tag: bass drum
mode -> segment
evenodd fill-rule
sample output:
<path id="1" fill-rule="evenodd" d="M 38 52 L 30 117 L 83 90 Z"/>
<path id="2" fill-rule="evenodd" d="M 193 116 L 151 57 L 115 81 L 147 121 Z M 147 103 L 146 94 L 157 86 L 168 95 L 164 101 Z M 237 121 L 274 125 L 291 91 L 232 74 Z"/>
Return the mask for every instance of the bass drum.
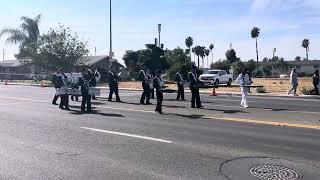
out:
<path id="1" fill-rule="evenodd" d="M 96 71 L 95 74 L 95 79 L 97 83 L 100 82 L 101 78 L 101 76 L 100 72 Z"/>

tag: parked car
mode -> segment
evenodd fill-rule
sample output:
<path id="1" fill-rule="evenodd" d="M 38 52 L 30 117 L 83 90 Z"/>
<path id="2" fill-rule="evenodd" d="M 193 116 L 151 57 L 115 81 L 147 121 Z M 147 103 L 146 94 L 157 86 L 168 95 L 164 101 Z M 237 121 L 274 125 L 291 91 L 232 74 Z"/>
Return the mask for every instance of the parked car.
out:
<path id="1" fill-rule="evenodd" d="M 211 85 L 228 84 L 226 85 L 231 86 L 233 79 L 233 75 L 228 73 L 224 70 L 209 70 L 206 74 L 202 74 L 198 79 L 206 85 Z"/>

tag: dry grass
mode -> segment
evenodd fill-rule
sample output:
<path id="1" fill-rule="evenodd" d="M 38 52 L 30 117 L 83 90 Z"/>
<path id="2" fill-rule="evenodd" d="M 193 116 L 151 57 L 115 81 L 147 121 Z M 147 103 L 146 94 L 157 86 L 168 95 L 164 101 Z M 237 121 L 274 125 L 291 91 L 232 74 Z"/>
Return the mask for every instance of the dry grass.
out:
<path id="1" fill-rule="evenodd" d="M 253 79 L 254 83 L 254 85 L 261 85 L 265 87 L 267 93 L 280 94 L 282 95 L 287 93 L 287 92 L 290 88 L 290 80 L 288 79 L 268 79 L 260 78 L 258 79 Z M 312 78 L 300 78 L 299 81 L 298 93 L 301 94 L 302 87 L 304 87 L 308 89 L 311 89 L 313 85 L 312 84 Z M 123 82 L 119 83 L 119 87 L 122 88 L 130 88 L 141 89 L 141 82 L 134 82 L 130 81 L 132 82 Z M 218 94 L 220 92 L 240 92 L 239 88 L 235 87 L 231 88 L 218 88 L 217 90 Z M 171 89 L 175 89 L 177 88 L 175 84 L 168 84 L 169 88 Z M 211 89 L 206 89 L 202 91 L 206 91 L 210 93 Z M 256 89 L 251 89 L 252 93 L 256 93 Z"/>

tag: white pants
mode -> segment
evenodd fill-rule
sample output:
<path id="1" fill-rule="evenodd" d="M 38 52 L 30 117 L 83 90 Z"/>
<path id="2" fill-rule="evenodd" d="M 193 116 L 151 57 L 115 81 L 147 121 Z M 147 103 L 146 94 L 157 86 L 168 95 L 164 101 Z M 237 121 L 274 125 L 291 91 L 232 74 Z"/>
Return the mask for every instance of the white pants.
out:
<path id="1" fill-rule="evenodd" d="M 248 88 L 246 87 L 241 87 L 242 100 L 240 105 L 246 107 L 248 107 L 247 100 L 248 92 Z"/>

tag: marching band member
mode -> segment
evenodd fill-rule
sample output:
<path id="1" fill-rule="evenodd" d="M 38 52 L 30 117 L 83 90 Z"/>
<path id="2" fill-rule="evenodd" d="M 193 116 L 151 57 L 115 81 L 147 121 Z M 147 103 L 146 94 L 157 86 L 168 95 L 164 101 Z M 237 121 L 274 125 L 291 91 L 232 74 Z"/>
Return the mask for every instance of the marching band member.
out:
<path id="1" fill-rule="evenodd" d="M 160 114 L 162 114 L 162 109 L 163 95 L 163 91 L 162 91 L 164 87 L 164 83 L 161 77 L 162 72 L 161 70 L 157 70 L 156 73 L 156 75 L 153 81 L 154 86 L 156 90 L 156 92 L 157 102 L 155 111 L 159 113 Z"/>
<path id="2" fill-rule="evenodd" d="M 108 101 L 111 102 L 112 100 L 113 93 L 115 93 L 116 97 L 116 102 L 121 102 L 119 95 L 118 80 L 119 76 L 117 74 L 110 70 L 108 74 L 109 74 L 109 89 L 110 89 Z"/>
<path id="3" fill-rule="evenodd" d="M 93 81 L 91 71 L 87 69 L 83 69 L 82 74 L 82 75 L 79 79 L 79 86 L 81 86 L 82 99 L 81 110 L 83 112 L 85 112 L 87 108 L 87 112 L 91 113 L 90 112 L 92 111 L 91 106 L 91 95 L 89 95 L 89 90 L 92 79 Z"/>
<path id="4" fill-rule="evenodd" d="M 244 87 L 247 85 L 250 85 L 250 82 L 247 80 L 246 75 L 246 71 L 244 70 L 243 69 L 241 74 L 240 74 L 236 80 L 236 82 L 240 85 L 242 97 L 242 100 L 240 105 L 245 108 L 248 108 L 247 100 L 248 92 L 248 87 Z"/>
<path id="5" fill-rule="evenodd" d="M 80 73 L 76 72 L 76 70 L 74 70 L 71 74 L 71 86 L 72 90 L 77 90 L 79 89 L 78 80 L 79 82 Z M 71 96 L 71 100 L 74 101 L 74 100 L 78 102 L 79 100 L 77 95 L 73 94 Z"/>
<path id="6" fill-rule="evenodd" d="M 190 82 L 190 89 L 192 93 L 191 106 L 191 108 L 195 108 L 196 106 L 194 105 L 197 105 L 197 108 L 202 108 L 200 96 L 199 87 L 200 84 L 199 81 L 197 74 L 197 68 L 194 64 L 192 67 L 192 70 L 188 73 L 188 77 Z"/>
<path id="7" fill-rule="evenodd" d="M 67 92 L 68 86 L 68 80 L 63 68 L 61 68 L 60 71 L 61 74 L 58 78 L 57 82 L 58 86 L 56 87 L 64 89 L 63 94 L 60 95 L 61 101 L 59 107 L 61 109 L 70 110 L 69 105 L 69 100 Z"/>
<path id="8" fill-rule="evenodd" d="M 180 100 L 180 97 L 182 101 L 185 101 L 184 92 L 184 80 L 180 72 L 177 72 L 175 75 L 175 81 L 177 82 L 178 90 L 177 98 L 175 99 Z"/>
<path id="9" fill-rule="evenodd" d="M 155 90 L 154 92 L 153 80 L 154 78 L 152 74 L 150 69 L 148 69 L 147 72 L 147 76 L 149 81 L 150 93 L 150 97 L 151 99 L 155 99 L 155 93 L 154 95 Z"/>
<path id="10" fill-rule="evenodd" d="M 90 78 L 91 76 L 90 87 L 96 87 L 97 81 L 96 82 L 96 78 L 98 75 L 97 70 L 93 73 L 94 72 L 90 69 L 89 70 L 88 69 L 89 73 Z M 97 99 L 95 95 L 92 95 L 92 99 L 94 100 L 98 100 Z"/>
<path id="11" fill-rule="evenodd" d="M 150 91 L 149 80 L 145 71 L 146 69 L 146 67 L 143 63 L 141 66 L 142 69 L 139 72 L 138 78 L 141 82 L 142 81 L 143 92 L 140 99 L 140 104 L 145 105 L 151 105 L 150 100 Z M 146 99 L 146 104 L 145 102 Z"/>
<path id="12" fill-rule="evenodd" d="M 52 76 L 52 82 L 56 90 L 57 90 L 58 86 L 57 87 L 58 83 L 57 85 L 58 77 L 61 75 L 59 69 L 57 69 L 57 70 Z M 54 105 L 58 105 L 57 102 L 57 101 L 59 97 L 56 93 L 52 101 L 53 106 Z"/>

